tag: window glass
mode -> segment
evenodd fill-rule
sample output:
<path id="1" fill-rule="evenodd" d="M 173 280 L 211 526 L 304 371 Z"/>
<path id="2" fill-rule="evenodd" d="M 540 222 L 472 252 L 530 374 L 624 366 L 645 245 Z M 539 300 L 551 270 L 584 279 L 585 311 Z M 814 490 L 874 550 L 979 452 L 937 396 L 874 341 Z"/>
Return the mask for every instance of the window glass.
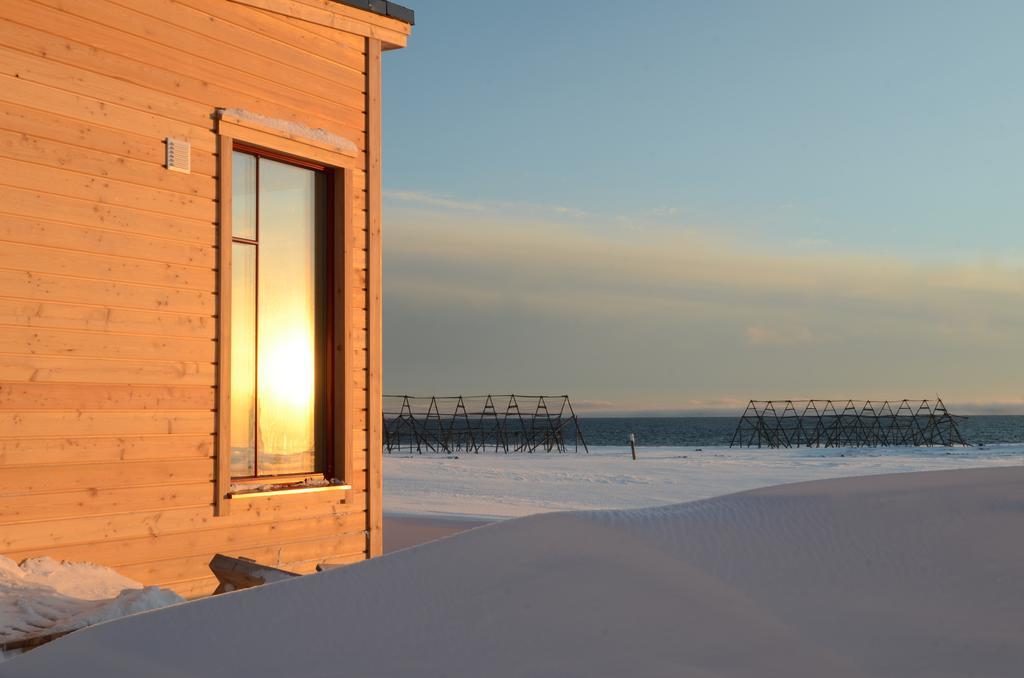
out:
<path id="1" fill-rule="evenodd" d="M 316 220 L 316 171 L 260 158 L 259 205 L 260 256 L 258 350 L 258 475 L 269 475 L 312 470 L 314 463 L 315 336 L 316 332 L 314 306 L 316 281 L 314 263 Z"/>
<path id="2" fill-rule="evenodd" d="M 232 236 L 252 240 L 257 239 L 256 226 L 256 212 L 257 158 L 252 155 L 235 151 L 232 158 Z"/>
<path id="3" fill-rule="evenodd" d="M 231 476 L 244 477 L 255 475 L 256 356 L 256 245 L 234 242 L 232 246 L 231 370 L 231 420 L 230 424 L 231 446 Z"/>

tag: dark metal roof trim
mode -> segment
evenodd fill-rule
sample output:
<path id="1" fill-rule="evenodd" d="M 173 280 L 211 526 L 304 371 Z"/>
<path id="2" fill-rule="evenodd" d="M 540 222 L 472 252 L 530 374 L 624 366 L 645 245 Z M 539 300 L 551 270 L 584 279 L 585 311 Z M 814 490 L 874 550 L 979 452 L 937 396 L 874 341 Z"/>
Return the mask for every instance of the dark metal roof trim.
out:
<path id="1" fill-rule="evenodd" d="M 335 2 L 360 9 L 372 12 L 383 16 L 387 16 L 411 25 L 415 24 L 414 17 L 414 11 L 389 0 L 334 0 Z"/>

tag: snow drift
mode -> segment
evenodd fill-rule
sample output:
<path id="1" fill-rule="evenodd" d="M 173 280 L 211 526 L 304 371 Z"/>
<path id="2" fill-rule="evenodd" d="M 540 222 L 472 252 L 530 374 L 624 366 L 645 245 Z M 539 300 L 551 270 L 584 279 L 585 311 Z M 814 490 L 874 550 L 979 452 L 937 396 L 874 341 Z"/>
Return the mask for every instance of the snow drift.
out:
<path id="1" fill-rule="evenodd" d="M 176 603 L 184 600 L 173 592 L 155 587 L 147 587 L 108 568 L 89 563 L 74 563 L 44 558 L 27 559 L 20 565 L 0 555 L 0 643 L 7 643 L 42 634 L 55 634 L 71 631 L 112 619 Z"/>
<path id="2" fill-rule="evenodd" d="M 490 525 L 358 565 L 151 612 L 86 629 L 0 666 L 0 676 L 39 677 L 72 674 L 79 678 L 147 675 L 156 678 L 204 676 L 579 676 L 920 676 L 1015 675 L 1024 664 L 1020 601 L 1024 599 L 1024 539 L 1024 468 L 905 474 L 801 483 L 655 509 L 544 514 Z"/>

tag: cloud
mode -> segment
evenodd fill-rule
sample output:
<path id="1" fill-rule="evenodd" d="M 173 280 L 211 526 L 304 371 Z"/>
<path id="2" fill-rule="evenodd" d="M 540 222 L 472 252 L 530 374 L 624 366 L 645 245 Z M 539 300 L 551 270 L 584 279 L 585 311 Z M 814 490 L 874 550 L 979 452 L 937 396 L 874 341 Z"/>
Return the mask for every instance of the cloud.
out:
<path id="1" fill-rule="evenodd" d="M 818 253 L 812 256 L 723 240 L 697 233 L 676 233 L 640 228 L 627 231 L 550 221 L 502 218 L 488 211 L 478 215 L 398 214 L 388 220 L 386 235 L 390 261 L 402 262 L 403 270 L 392 277 L 392 282 L 414 281 L 450 298 L 478 299 L 483 285 L 504 303 L 527 302 L 546 308 L 602 306 L 608 313 L 628 313 L 632 309 L 702 309 L 709 312 L 716 307 L 734 317 L 750 313 L 743 327 L 754 327 L 749 339 L 767 344 L 771 338 L 760 318 L 786 309 L 788 323 L 805 308 L 811 318 L 828 304 L 854 309 L 859 305 L 884 314 L 903 312 L 916 316 L 933 312 L 951 330 L 970 325 L 971 320 L 1024 300 L 1024 279 L 1019 268 L 967 262 L 942 266 L 924 265 L 889 255 Z M 819 333 L 806 318 L 800 331 L 783 331 L 771 324 L 777 340 L 807 341 Z M 976 308 L 968 300 L 986 296 L 985 305 Z M 952 306 L 965 312 L 960 315 L 949 313 Z"/>
<path id="2" fill-rule="evenodd" d="M 441 195 L 437 195 L 419 191 L 385 190 L 383 194 L 385 199 L 422 206 L 442 208 L 463 211 L 481 211 L 486 208 L 481 204 L 463 201 Z"/>
<path id="3" fill-rule="evenodd" d="M 927 262 L 888 253 L 791 250 L 725 236 L 712 229 L 668 229 L 636 218 L 627 229 L 612 218 L 561 218 L 555 213 L 508 212 L 486 206 L 478 210 L 422 209 L 410 201 L 385 212 L 385 306 L 386 376 L 398 391 L 454 391 L 471 378 L 475 387 L 493 390 L 549 388 L 584 400 L 614 402 L 614 409 L 682 407 L 701 411 L 697 401 L 744 400 L 752 396 L 923 397 L 939 392 L 950 401 L 1002 402 L 1017 398 L 1024 371 L 1018 352 L 1024 336 L 1024 263 L 1010 258 Z"/>
<path id="4" fill-rule="evenodd" d="M 384 198 L 394 203 L 462 212 L 480 212 L 487 211 L 496 214 L 527 216 L 547 215 L 580 219 L 591 216 L 588 212 L 574 207 L 522 201 L 499 201 L 481 202 L 465 201 L 445 195 L 416 190 L 384 190 Z"/>

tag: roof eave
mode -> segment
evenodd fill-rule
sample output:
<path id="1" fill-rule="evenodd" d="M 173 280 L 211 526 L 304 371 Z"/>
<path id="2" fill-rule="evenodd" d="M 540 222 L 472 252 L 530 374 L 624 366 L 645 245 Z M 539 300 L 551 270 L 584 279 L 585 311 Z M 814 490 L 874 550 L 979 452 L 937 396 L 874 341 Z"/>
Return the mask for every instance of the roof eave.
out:
<path id="1" fill-rule="evenodd" d="M 333 0 L 336 2 L 355 8 L 365 10 L 382 16 L 386 16 L 411 25 L 415 25 L 415 14 L 413 10 L 398 4 L 389 0 Z"/>

